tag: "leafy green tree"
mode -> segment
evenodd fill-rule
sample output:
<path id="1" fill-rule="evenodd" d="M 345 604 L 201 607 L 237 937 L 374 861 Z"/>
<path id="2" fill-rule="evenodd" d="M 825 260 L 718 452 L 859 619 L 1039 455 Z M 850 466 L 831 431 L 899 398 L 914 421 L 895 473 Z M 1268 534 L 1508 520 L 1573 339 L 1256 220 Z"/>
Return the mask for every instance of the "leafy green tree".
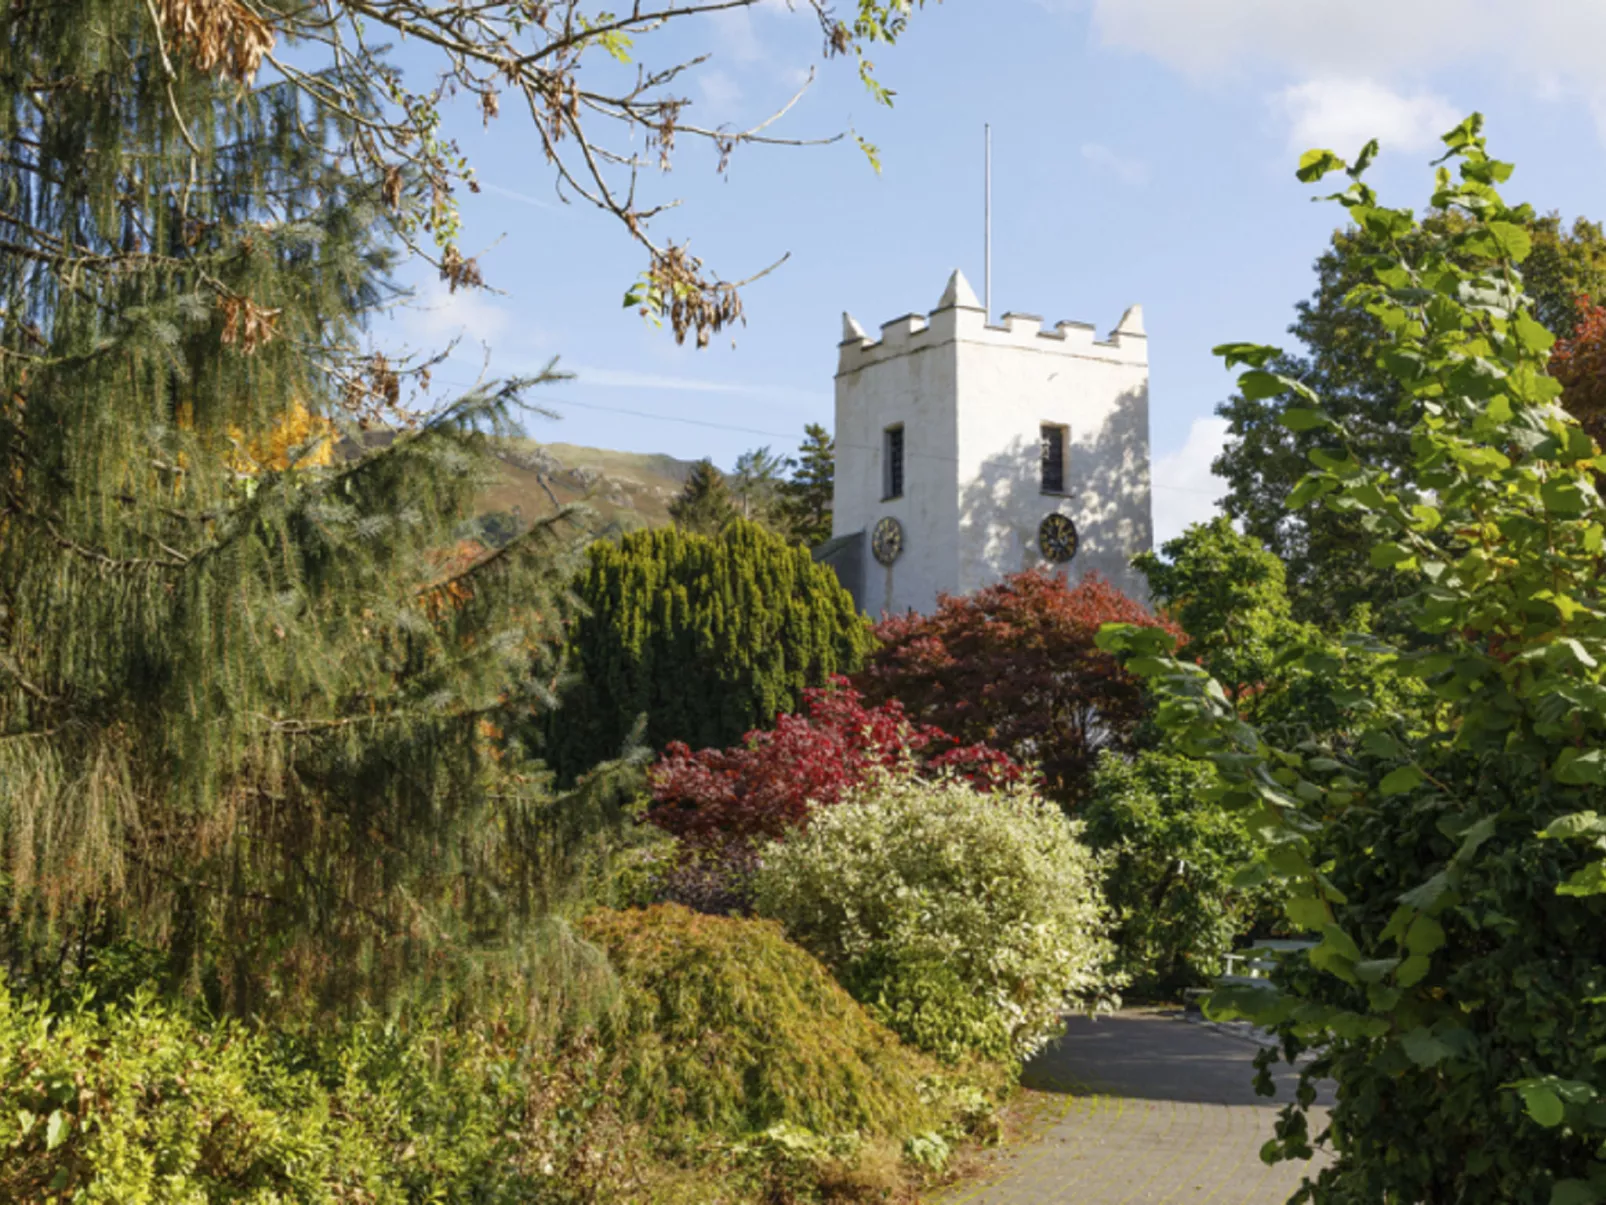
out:
<path id="1" fill-rule="evenodd" d="M 1212 673 L 1241 713 L 1279 676 L 1278 656 L 1293 642 L 1309 634 L 1292 617 L 1283 564 L 1253 537 L 1240 534 L 1223 516 L 1207 524 L 1194 524 L 1180 537 L 1167 542 L 1160 551 L 1141 554 L 1133 563 L 1145 575 L 1153 601 L 1187 634 L 1186 656 Z"/>
<path id="2" fill-rule="evenodd" d="M 27 984 L 125 931 L 170 950 L 174 978 L 200 986 L 216 1005 L 253 1010 L 374 998 L 434 966 L 441 946 L 512 937 L 550 901 L 545 821 L 553 806 L 540 774 L 501 734 L 509 718 L 540 704 L 526 668 L 554 634 L 563 561 L 553 555 L 553 522 L 522 532 L 493 557 L 453 563 L 453 533 L 495 471 L 489 441 L 507 422 L 525 383 L 473 394 L 422 417 L 390 404 L 401 386 L 392 367 L 350 358 L 365 315 L 387 296 L 388 180 L 329 151 L 363 134 L 306 89 L 336 86 L 357 97 L 380 82 L 341 75 L 252 86 L 173 59 L 149 8 L 18 3 L 0 12 L 0 119 L 10 151 L 1 162 L 0 421 L 0 874 L 7 900 L 0 959 Z M 336 455 L 336 441 L 352 419 L 389 419 L 396 438 Z"/>
<path id="3" fill-rule="evenodd" d="M 1217 803 L 1218 781 L 1213 765 L 1164 750 L 1145 750 L 1130 757 L 1107 750 L 1100 755 L 1089 796 L 1077 816 L 1086 823 L 1085 838 L 1106 859 L 1105 892 L 1111 909 L 1118 967 L 1137 996 L 1173 998 L 1186 988 L 1207 985 L 1224 970 L 1223 958 L 1241 936 L 1269 936 L 1282 919 L 1274 890 L 1236 887 L 1233 876 L 1252 858 L 1256 844 L 1245 817 Z"/>
<path id="4" fill-rule="evenodd" d="M 831 538 L 834 495 L 835 446 L 833 437 L 820 424 L 808 424 L 796 457 L 788 460 L 793 474 L 781 485 L 781 513 L 787 527 L 794 538 L 809 548 L 817 546 Z"/>
<path id="5" fill-rule="evenodd" d="M 568 644 L 574 680 L 548 727 L 548 757 L 566 778 L 614 757 L 638 737 L 655 750 L 677 740 L 699 749 L 735 745 L 750 730 L 771 726 L 778 714 L 796 711 L 804 690 L 858 669 L 869 646 L 869 628 L 830 569 L 813 563 L 808 551 L 753 523 L 736 518 L 713 537 L 669 528 L 631 533 L 614 542 L 593 543 L 573 588 L 585 611 L 572 625 Z"/>
<path id="6" fill-rule="evenodd" d="M 1213 1013 L 1248 1016 L 1277 1032 L 1284 1059 L 1310 1052 L 1299 1097 L 1279 1118 L 1273 1155 L 1308 1158 L 1315 1140 L 1331 1144 L 1338 1158 L 1311 1178 L 1305 1198 L 1328 1202 L 1463 1202 L 1467 1205 L 1557 1205 L 1606 1201 L 1602 981 L 1606 951 L 1606 863 L 1600 859 L 1606 779 L 1606 603 L 1599 574 L 1606 507 L 1596 489 L 1601 449 L 1557 402 L 1563 385 L 1545 371 L 1554 337 L 1535 317 L 1517 268 L 1532 251 L 1531 214 L 1498 194 L 1512 167 L 1488 157 L 1476 114 L 1444 138 L 1459 175 L 1440 170 L 1432 205 L 1461 215 L 1453 236 L 1423 241 L 1412 210 L 1383 208 L 1363 177 L 1375 143 L 1353 168 L 1327 150 L 1306 154 L 1299 175 L 1307 181 L 1344 168 L 1352 181 L 1337 197 L 1378 243 L 1347 303 L 1377 321 L 1376 352 L 1416 414 L 1404 469 L 1377 460 L 1309 384 L 1277 371 L 1278 349 L 1238 343 L 1220 348 L 1247 396 L 1289 396 L 1280 420 L 1292 431 L 1317 433 L 1309 471 L 1288 502 L 1363 517 L 1367 562 L 1396 575 L 1412 641 L 1396 647 L 1361 632 L 1345 645 L 1362 662 L 1421 681 L 1424 705 L 1377 712 L 1358 734 L 1291 745 L 1245 724 L 1204 669 L 1172 656 L 1159 629 L 1108 630 L 1100 639 L 1161 692 L 1160 718 L 1185 751 L 1214 762 L 1224 799 L 1269 837 L 1248 883 L 1262 877 L 1286 884 L 1288 919 L 1318 942 L 1270 983 L 1215 992 Z M 1322 1136 L 1309 1130 L 1316 1080 L 1336 1078 L 1339 1098 Z"/>
<path id="7" fill-rule="evenodd" d="M 1251 536 L 1240 534 L 1225 517 L 1189 528 L 1184 535 L 1164 545 L 1160 555 L 1145 554 L 1136 562 L 1148 581 L 1154 603 L 1188 638 L 1180 656 L 1203 667 L 1221 684 L 1233 709 L 1241 716 L 1293 743 L 1311 739 L 1336 739 L 1378 710 L 1410 705 L 1422 694 L 1416 683 L 1349 656 L 1343 642 L 1293 617 L 1281 562 Z M 1352 610 L 1344 621 L 1352 636 L 1371 632 L 1371 609 L 1363 605 Z"/>
<path id="8" fill-rule="evenodd" d="M 1537 319 L 1560 339 L 1574 338 L 1579 318 L 1578 299 L 1606 300 L 1606 235 L 1600 223 L 1577 217 L 1570 229 L 1564 227 L 1559 215 L 1553 213 L 1530 223 L 1532 246 L 1522 268 L 1523 281 Z"/>
<path id="9" fill-rule="evenodd" d="M 716 535 L 740 515 L 725 476 L 706 458 L 695 463 L 681 492 L 669 505 L 668 511 L 678 529 L 694 534 Z"/>
<path id="10" fill-rule="evenodd" d="M 758 522 L 777 530 L 780 522 L 779 503 L 786 460 L 765 446 L 742 453 L 738 458 L 728 480 L 730 491 L 735 500 L 735 508 L 742 518 Z"/>
<path id="11" fill-rule="evenodd" d="M 1236 394 L 1217 409 L 1229 421 L 1229 443 L 1213 467 L 1229 484 L 1224 509 L 1287 565 L 1288 585 L 1297 616 L 1334 628 L 1359 604 L 1372 605 L 1384 627 L 1401 587 L 1394 576 L 1376 569 L 1357 551 L 1365 545 L 1357 515 L 1324 511 L 1291 514 L 1285 500 L 1304 474 L 1308 452 L 1321 440 L 1319 431 L 1291 431 L 1279 421 L 1286 402 L 1278 395 L 1257 394 L 1254 389 Z M 1360 227 L 1335 232 L 1331 247 L 1316 260 L 1317 286 L 1311 298 L 1299 304 L 1290 331 L 1303 346 L 1301 352 L 1281 353 L 1275 371 L 1299 379 L 1322 396 L 1328 412 L 1348 426 L 1358 450 L 1371 461 L 1402 470 L 1411 462 L 1409 434 L 1417 413 L 1410 395 L 1377 360 L 1377 346 L 1383 334 L 1376 317 L 1350 303 L 1352 289 L 1367 280 L 1367 263 L 1389 243 Z M 1557 330 L 1571 332 L 1575 294 L 1592 294 L 1606 286 L 1606 241 L 1597 225 L 1581 220 L 1569 231 L 1553 216 L 1522 219 L 1533 246 L 1533 277 L 1542 288 L 1535 301 L 1543 320 Z M 1463 239 L 1467 224 L 1459 215 L 1437 211 L 1395 242 L 1426 255 L 1430 247 L 1454 247 L 1471 268 L 1488 265 Z"/>

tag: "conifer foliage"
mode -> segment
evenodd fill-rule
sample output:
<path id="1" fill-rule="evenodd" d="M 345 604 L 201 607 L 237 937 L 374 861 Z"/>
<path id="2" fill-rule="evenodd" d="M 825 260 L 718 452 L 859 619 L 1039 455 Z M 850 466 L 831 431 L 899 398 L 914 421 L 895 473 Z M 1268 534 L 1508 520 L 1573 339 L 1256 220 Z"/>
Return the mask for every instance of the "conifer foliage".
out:
<path id="1" fill-rule="evenodd" d="M 644 742 L 656 750 L 675 740 L 697 749 L 735 744 L 748 731 L 773 724 L 778 714 L 796 711 L 806 689 L 858 668 L 869 646 L 868 626 L 833 573 L 800 548 L 755 524 L 736 519 L 715 538 L 674 530 L 641 531 L 592 546 L 574 588 L 587 613 L 574 623 L 569 645 L 575 682 L 551 720 L 549 758 L 565 777 L 580 774 L 599 762 L 618 756 L 645 714 Z"/>
<path id="2" fill-rule="evenodd" d="M 717 535 L 725 526 L 738 516 L 738 507 L 725 475 L 706 458 L 694 463 L 681 492 L 668 507 L 669 514 L 678 528 L 687 532 L 709 536 Z"/>
<path id="3" fill-rule="evenodd" d="M 795 457 L 788 461 L 793 470 L 791 477 L 781 485 L 781 513 L 792 536 L 806 546 L 813 547 L 831 539 L 834 489 L 835 440 L 822 425 L 810 423 L 805 428 L 805 436 Z"/>
<path id="4" fill-rule="evenodd" d="M 0 240 L 0 781 L 0 963 L 23 975 L 128 930 L 172 949 L 174 968 L 224 1005 L 256 1009 L 269 1000 L 337 1000 L 395 983 L 438 938 L 495 934 L 542 902 L 541 857 L 510 855 L 512 841 L 536 837 L 548 802 L 537 776 L 501 736 L 507 714 L 539 702 L 525 670 L 558 612 L 545 602 L 551 524 L 470 565 L 442 566 L 451 531 L 490 474 L 487 444 L 523 386 L 476 394 L 415 421 L 382 448 L 333 457 L 329 446 L 347 418 L 399 417 L 395 370 L 351 355 L 365 312 L 385 295 L 390 182 L 341 153 L 362 131 L 288 82 L 258 85 L 203 52 L 241 43 L 248 31 L 199 28 L 187 56 L 166 44 L 153 10 L 131 4 L 22 2 L 0 11 Z M 377 81 L 336 71 L 322 82 L 360 100 Z"/>

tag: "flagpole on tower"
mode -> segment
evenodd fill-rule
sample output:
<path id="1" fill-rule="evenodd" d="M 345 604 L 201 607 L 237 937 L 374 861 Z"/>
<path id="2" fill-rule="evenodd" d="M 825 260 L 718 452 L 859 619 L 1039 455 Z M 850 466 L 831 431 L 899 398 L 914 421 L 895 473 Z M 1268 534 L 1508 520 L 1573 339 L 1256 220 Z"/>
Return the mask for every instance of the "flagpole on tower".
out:
<path id="1" fill-rule="evenodd" d="M 991 295 L 992 269 L 991 208 L 991 145 L 990 122 L 984 125 L 984 174 L 985 178 L 984 193 L 984 306 L 989 324 L 992 316 Z"/>

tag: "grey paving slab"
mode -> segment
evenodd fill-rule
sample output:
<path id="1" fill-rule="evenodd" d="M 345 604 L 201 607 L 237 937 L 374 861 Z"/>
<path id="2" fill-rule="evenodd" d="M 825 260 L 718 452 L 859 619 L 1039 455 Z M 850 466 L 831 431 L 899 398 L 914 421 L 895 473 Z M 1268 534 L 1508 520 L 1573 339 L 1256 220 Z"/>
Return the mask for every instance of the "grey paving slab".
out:
<path id="1" fill-rule="evenodd" d="M 1266 1165 L 1258 1158 L 1261 1145 L 1271 1137 L 1277 1108 L 1292 1097 L 1293 1074 L 1283 1073 L 1276 1098 L 1256 1097 L 1251 1082 L 1255 1043 L 1246 1036 L 1187 1021 L 1178 1014 L 1135 1010 L 1095 1020 L 1072 1018 L 1062 1039 L 1028 1066 L 1022 1084 L 1054 1096 L 1047 1127 L 1035 1140 L 997 1154 L 984 1174 L 933 1199 L 937 1205 L 1280 1205 L 1297 1189 L 1307 1164 Z"/>

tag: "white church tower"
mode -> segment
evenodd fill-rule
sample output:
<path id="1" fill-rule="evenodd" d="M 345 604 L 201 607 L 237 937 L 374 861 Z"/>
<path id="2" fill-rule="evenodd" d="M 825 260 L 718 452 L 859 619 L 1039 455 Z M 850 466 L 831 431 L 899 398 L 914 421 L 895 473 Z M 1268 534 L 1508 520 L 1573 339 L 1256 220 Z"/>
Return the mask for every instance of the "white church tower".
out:
<path id="1" fill-rule="evenodd" d="M 1130 307 L 1106 342 L 1089 325 L 1065 322 L 1045 330 L 1040 318 L 1008 313 L 994 326 L 962 274 L 955 271 L 935 311 L 885 323 L 877 342 L 846 314 L 836 380 L 833 539 L 816 554 L 834 567 L 862 609 L 872 614 L 933 611 L 939 593 L 969 593 L 1015 571 L 1037 566 L 1056 567 L 1073 581 L 1095 570 L 1134 598 L 1147 598 L 1146 585 L 1129 561 L 1152 544 L 1148 403 L 1148 356 L 1140 306 Z"/>

